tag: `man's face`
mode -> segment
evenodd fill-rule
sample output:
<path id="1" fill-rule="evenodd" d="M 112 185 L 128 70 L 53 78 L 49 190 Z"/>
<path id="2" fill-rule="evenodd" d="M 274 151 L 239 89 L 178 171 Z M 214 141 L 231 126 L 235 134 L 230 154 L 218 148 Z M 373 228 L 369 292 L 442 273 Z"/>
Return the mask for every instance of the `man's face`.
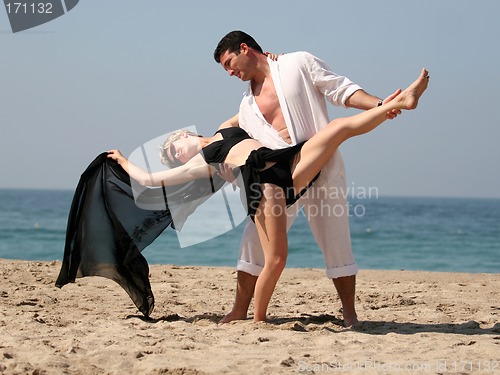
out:
<path id="1" fill-rule="evenodd" d="M 240 53 L 226 51 L 221 55 L 220 62 L 223 68 L 228 72 L 230 76 L 235 76 L 244 81 L 248 81 L 251 79 L 249 67 L 249 59 L 247 55 L 247 49 L 246 45 L 242 44 L 242 48 L 240 49 Z"/>

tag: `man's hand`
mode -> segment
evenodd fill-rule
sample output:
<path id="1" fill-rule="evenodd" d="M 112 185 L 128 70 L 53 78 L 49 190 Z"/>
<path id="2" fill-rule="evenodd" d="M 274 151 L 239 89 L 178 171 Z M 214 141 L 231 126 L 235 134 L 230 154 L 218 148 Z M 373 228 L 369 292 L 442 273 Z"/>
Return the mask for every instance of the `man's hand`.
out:
<path id="1" fill-rule="evenodd" d="M 217 172 L 217 175 L 226 181 L 234 184 L 236 179 L 232 168 L 226 163 L 220 163 L 219 166 L 219 172 Z"/>
<path id="2" fill-rule="evenodd" d="M 392 110 L 387 112 L 386 117 L 388 119 L 393 119 L 397 117 L 398 115 L 402 113 L 401 110 L 398 110 L 394 109 Z M 387 103 L 391 101 L 400 94 L 402 90 L 400 89 L 397 90 L 397 91 L 389 96 L 385 99 L 383 100 L 383 104 Z"/>

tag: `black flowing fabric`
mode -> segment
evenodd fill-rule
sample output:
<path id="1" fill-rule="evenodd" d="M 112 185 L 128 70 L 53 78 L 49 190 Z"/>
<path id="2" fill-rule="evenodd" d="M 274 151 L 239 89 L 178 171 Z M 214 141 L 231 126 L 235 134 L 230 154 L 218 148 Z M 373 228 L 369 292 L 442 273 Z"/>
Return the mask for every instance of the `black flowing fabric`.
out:
<path id="1" fill-rule="evenodd" d="M 90 164 L 81 176 L 74 195 L 68 219 L 63 264 L 55 286 L 60 287 L 74 281 L 76 277 L 91 276 L 102 276 L 115 281 L 127 292 L 138 309 L 146 316 L 150 315 L 154 307 L 154 298 L 149 280 L 149 268 L 146 260 L 140 252 L 153 242 L 169 225 L 175 229 L 171 208 L 185 205 L 189 207 L 181 214 L 187 217 L 196 207 L 224 185 L 223 179 L 198 180 L 182 185 L 171 187 L 147 188 L 135 199 L 129 176 L 117 162 L 107 157 L 107 153 L 102 153 Z M 140 208 L 136 202 L 163 208 L 153 210 Z"/>

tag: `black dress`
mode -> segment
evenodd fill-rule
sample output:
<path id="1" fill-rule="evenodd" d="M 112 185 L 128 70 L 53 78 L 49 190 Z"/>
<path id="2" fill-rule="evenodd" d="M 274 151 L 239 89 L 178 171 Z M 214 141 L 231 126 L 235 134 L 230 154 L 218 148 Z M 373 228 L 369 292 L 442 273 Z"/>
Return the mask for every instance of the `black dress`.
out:
<path id="1" fill-rule="evenodd" d="M 235 168 L 236 175 L 241 172 L 244 186 L 240 187 L 245 190 L 247 212 L 253 221 L 262 196 L 261 183 L 271 183 L 282 188 L 285 194 L 287 206 L 290 206 L 298 200 L 318 177 L 318 175 L 309 183 L 307 187 L 297 194 L 293 186 L 293 182 L 291 170 L 291 164 L 295 156 L 301 149 L 305 142 L 302 142 L 296 145 L 281 149 L 274 150 L 264 147 L 252 151 L 248 157 L 244 165 Z M 238 127 L 229 127 L 218 131 L 224 139 L 210 144 L 202 150 L 203 156 L 206 162 L 213 165 L 218 169 L 218 164 L 224 162 L 228 154 L 232 147 L 243 140 L 251 138 L 246 131 Z M 264 169 L 267 162 L 275 162 L 271 167 Z"/>

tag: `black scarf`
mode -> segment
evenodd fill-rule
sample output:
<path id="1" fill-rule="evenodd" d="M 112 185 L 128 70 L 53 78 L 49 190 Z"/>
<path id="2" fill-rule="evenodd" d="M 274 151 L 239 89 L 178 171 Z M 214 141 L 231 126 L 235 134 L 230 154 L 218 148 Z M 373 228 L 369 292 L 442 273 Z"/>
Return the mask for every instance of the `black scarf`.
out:
<path id="1" fill-rule="evenodd" d="M 138 309 L 146 316 L 150 315 L 154 307 L 154 298 L 149 280 L 149 266 L 141 252 L 159 236 L 168 226 L 174 228 L 172 212 L 178 211 L 186 217 L 195 210 L 199 204 L 224 185 L 224 181 L 219 178 L 193 181 L 187 184 L 170 187 L 146 188 L 134 198 L 133 186 L 130 181 L 130 177 L 117 162 L 107 157 L 107 153 L 102 153 L 92 162 L 82 174 L 74 195 L 68 219 L 63 263 L 55 285 L 60 288 L 70 282 L 74 282 L 76 277 L 91 276 L 101 276 L 114 280 L 127 292 Z M 188 206 L 185 210 L 175 210 L 182 205 Z"/>

